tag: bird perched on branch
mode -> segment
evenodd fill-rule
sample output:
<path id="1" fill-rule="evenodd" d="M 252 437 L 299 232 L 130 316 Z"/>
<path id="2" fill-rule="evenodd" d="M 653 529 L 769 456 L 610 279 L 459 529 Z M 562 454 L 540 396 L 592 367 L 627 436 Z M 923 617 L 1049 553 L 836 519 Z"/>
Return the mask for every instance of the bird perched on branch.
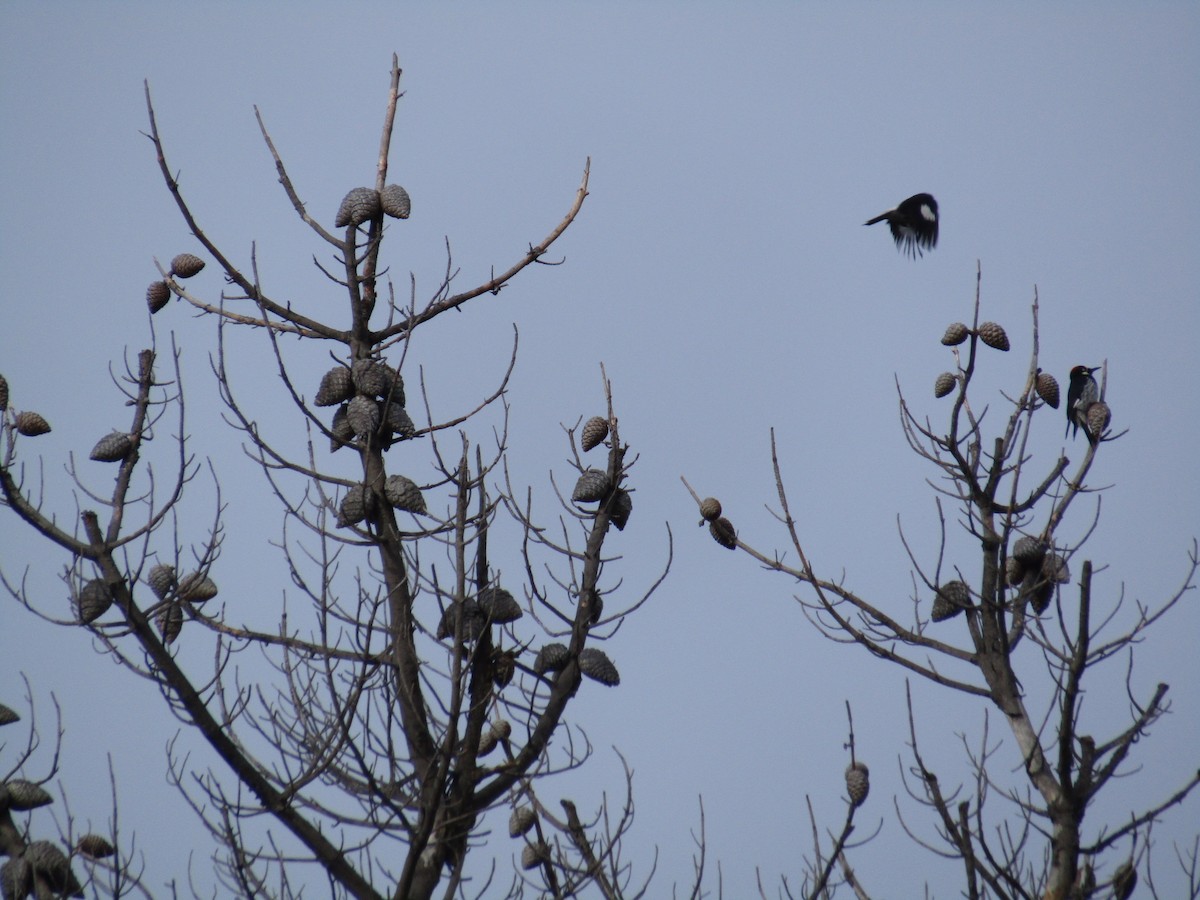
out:
<path id="1" fill-rule="evenodd" d="M 1099 400 L 1099 387 L 1092 374 L 1100 368 L 1077 365 L 1071 369 L 1066 408 L 1067 431 L 1073 438 L 1077 435 L 1079 427 L 1083 427 L 1087 436 L 1091 439 L 1091 433 L 1088 428 L 1087 417 L 1088 408 Z"/>
<path id="2" fill-rule="evenodd" d="M 896 244 L 901 251 L 912 258 L 923 254 L 922 249 L 931 250 L 937 245 L 939 224 L 938 205 L 934 197 L 927 193 L 920 193 L 907 198 L 896 207 L 865 222 L 867 226 L 886 220 Z"/>

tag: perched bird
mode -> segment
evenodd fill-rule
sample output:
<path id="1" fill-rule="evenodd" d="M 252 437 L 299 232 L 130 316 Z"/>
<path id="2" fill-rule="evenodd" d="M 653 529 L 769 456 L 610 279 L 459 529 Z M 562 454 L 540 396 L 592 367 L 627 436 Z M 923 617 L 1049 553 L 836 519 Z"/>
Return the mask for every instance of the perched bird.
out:
<path id="1" fill-rule="evenodd" d="M 1089 367 L 1078 365 L 1071 369 L 1066 408 L 1067 431 L 1072 437 L 1076 436 L 1080 426 L 1084 427 L 1086 433 L 1091 441 L 1091 434 L 1087 426 L 1087 412 L 1089 407 L 1099 400 L 1099 389 L 1093 374 L 1099 367 Z"/>
<path id="2" fill-rule="evenodd" d="M 919 193 L 904 200 L 896 208 L 883 213 L 865 222 L 867 226 L 886 220 L 898 248 L 907 255 L 915 259 L 919 255 L 923 255 L 922 249 L 931 250 L 937 245 L 939 222 L 937 200 L 929 193 Z"/>

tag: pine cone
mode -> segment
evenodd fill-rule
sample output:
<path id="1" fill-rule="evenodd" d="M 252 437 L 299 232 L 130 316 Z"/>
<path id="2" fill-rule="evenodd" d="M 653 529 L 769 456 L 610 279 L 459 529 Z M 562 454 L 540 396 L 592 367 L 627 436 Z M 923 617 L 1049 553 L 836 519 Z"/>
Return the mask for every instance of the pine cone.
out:
<path id="1" fill-rule="evenodd" d="M 1055 409 L 1059 409 L 1060 399 L 1060 392 L 1057 380 L 1050 374 L 1039 370 L 1036 378 L 1035 387 L 1037 394 L 1046 404 Z"/>
<path id="2" fill-rule="evenodd" d="M 404 380 L 400 372 L 388 367 L 388 371 L 390 380 L 388 393 L 385 398 L 391 402 L 403 407 L 406 406 L 406 400 Z"/>
<path id="3" fill-rule="evenodd" d="M 1127 900 L 1132 895 L 1137 883 L 1138 875 L 1130 860 L 1120 865 L 1114 874 L 1112 882 L 1113 892 L 1115 900 Z"/>
<path id="4" fill-rule="evenodd" d="M 712 497 L 708 497 L 701 501 L 699 509 L 702 516 L 701 525 L 706 521 L 711 522 L 719 518 L 722 512 L 722 506 L 719 500 Z"/>
<path id="5" fill-rule="evenodd" d="M 604 441 L 609 432 L 608 420 L 600 416 L 593 416 L 585 422 L 581 432 L 581 446 L 583 451 L 587 452 Z"/>
<path id="6" fill-rule="evenodd" d="M 79 853 L 91 859 L 101 859 L 115 855 L 115 849 L 112 844 L 103 837 L 96 834 L 84 834 L 77 843 L 77 849 Z"/>
<path id="7" fill-rule="evenodd" d="M 720 517 L 709 522 L 710 534 L 717 543 L 728 549 L 737 549 L 737 536 L 733 525 L 728 518 Z"/>
<path id="8" fill-rule="evenodd" d="M 1098 441 L 1107 427 L 1111 419 L 1111 413 L 1108 404 L 1103 401 L 1093 402 L 1087 409 L 1086 418 L 1087 429 L 1092 438 L 1093 442 Z"/>
<path id="9" fill-rule="evenodd" d="M 171 296 L 171 292 L 166 281 L 159 280 L 151 283 L 148 287 L 146 293 L 146 302 L 152 314 L 156 313 L 166 306 L 169 301 Z"/>
<path id="10" fill-rule="evenodd" d="M 48 841 L 41 840 L 32 842 L 26 847 L 23 856 L 35 872 L 41 875 L 55 896 L 71 895 L 77 897 L 84 897 L 82 887 L 72 871 L 67 857 L 56 845 Z"/>
<path id="11" fill-rule="evenodd" d="M 366 520 L 374 511 L 375 495 L 367 491 L 362 484 L 350 486 L 340 505 L 337 521 L 337 527 L 345 527 L 358 524 Z"/>
<path id="12" fill-rule="evenodd" d="M 395 184 L 386 186 L 380 194 L 380 201 L 383 212 L 392 217 L 400 219 L 406 219 L 410 217 L 411 203 L 409 194 L 402 186 Z"/>
<path id="13" fill-rule="evenodd" d="M 610 489 L 610 481 L 607 473 L 599 469 L 588 469 L 580 475 L 572 495 L 572 501 L 582 503 L 597 502 L 603 499 Z"/>
<path id="14" fill-rule="evenodd" d="M 403 407 L 406 401 L 403 377 L 395 370 L 381 360 L 368 359 L 355 361 L 352 368 L 353 379 L 359 393 L 390 401 Z"/>
<path id="15" fill-rule="evenodd" d="M 5 783 L 9 799 L 9 807 L 14 810 L 21 811 L 27 811 L 52 804 L 53 800 L 52 796 L 40 786 L 32 782 L 20 779 L 12 779 Z"/>
<path id="16" fill-rule="evenodd" d="M 164 601 L 177 585 L 175 570 L 173 566 L 165 564 L 157 564 L 152 567 L 147 576 L 147 582 L 158 599 Z"/>
<path id="17" fill-rule="evenodd" d="M 569 649 L 562 643 L 548 643 L 541 648 L 536 656 L 533 668 L 536 674 L 541 675 L 549 671 L 560 671 L 566 664 L 569 657 Z"/>
<path id="18" fill-rule="evenodd" d="M 493 650 L 491 659 L 493 683 L 497 689 L 502 689 L 510 683 L 515 674 L 515 666 L 516 654 L 512 651 L 502 651 L 497 648 Z M 506 722 L 500 723 L 509 730 L 502 735 L 498 732 L 498 737 L 502 736 L 506 738 L 511 731 L 511 726 Z"/>
<path id="19" fill-rule="evenodd" d="M 944 345 L 951 346 L 955 346 L 964 342 L 968 337 L 970 332 L 967 326 L 960 322 L 956 322 L 948 326 L 941 340 Z"/>
<path id="20" fill-rule="evenodd" d="M 967 585 L 960 580 L 955 580 L 941 586 L 937 591 L 931 611 L 931 619 L 935 622 L 945 621 L 956 616 L 971 605 L 970 591 Z"/>
<path id="21" fill-rule="evenodd" d="M 867 766 L 861 762 L 856 761 L 846 768 L 845 775 L 846 786 L 853 807 L 857 808 L 862 805 L 869 793 L 869 771 Z"/>
<path id="22" fill-rule="evenodd" d="M 380 422 L 380 412 L 378 404 L 371 398 L 359 395 L 350 400 L 347 410 L 347 420 L 356 435 L 364 438 L 377 432 Z"/>
<path id="23" fill-rule="evenodd" d="M 335 227 L 356 226 L 369 220 L 381 212 L 381 199 L 379 193 L 372 188 L 360 187 L 352 190 L 346 195 L 341 203 L 335 219 Z"/>
<path id="24" fill-rule="evenodd" d="M 1071 579 L 1069 566 L 1065 558 L 1055 553 L 1049 553 L 1042 562 L 1042 574 L 1047 580 L 1062 584 L 1068 583 Z"/>
<path id="25" fill-rule="evenodd" d="M 525 834 L 532 829 L 536 821 L 536 814 L 530 806 L 521 806 L 514 809 L 509 820 L 509 836 L 515 838 Z"/>
<path id="26" fill-rule="evenodd" d="M 935 397 L 940 398 L 945 397 L 953 391 L 957 382 L 956 376 L 952 373 L 948 372 L 943 372 L 936 377 L 934 389 Z"/>
<path id="27" fill-rule="evenodd" d="M 171 263 L 170 274 L 184 279 L 189 278 L 197 274 L 205 267 L 205 263 L 201 258 L 189 253 L 181 253 L 174 257 Z"/>
<path id="28" fill-rule="evenodd" d="M 29 411 L 18 413 L 15 420 L 17 431 L 22 435 L 29 437 L 36 436 L 48 433 L 52 430 L 48 422 L 38 413 Z"/>
<path id="29" fill-rule="evenodd" d="M 477 602 L 480 612 L 494 624 L 503 624 L 515 621 L 523 616 L 523 610 L 510 592 L 498 587 L 487 587 L 479 592 Z"/>
<path id="30" fill-rule="evenodd" d="M 115 431 L 100 439 L 94 447 L 90 455 L 91 460 L 106 462 L 119 462 L 125 459 L 132 450 L 133 445 L 129 434 Z"/>
<path id="31" fill-rule="evenodd" d="M 392 377 L 392 373 L 389 367 L 385 364 L 373 359 L 362 359 L 354 361 L 351 370 L 353 382 L 359 393 L 367 396 L 376 397 L 385 396 L 390 388 Z"/>
<path id="32" fill-rule="evenodd" d="M 397 402 L 389 402 L 385 412 L 385 421 L 390 431 L 403 439 L 413 438 L 417 430 L 415 424 L 403 406 Z"/>
<path id="33" fill-rule="evenodd" d="M 335 452 L 352 441 L 354 437 L 354 432 L 348 421 L 347 405 L 343 404 L 335 411 L 330 428 L 332 435 L 330 443 L 331 452 Z"/>
<path id="34" fill-rule="evenodd" d="M 82 624 L 89 624 L 106 613 L 113 603 L 112 593 L 105 582 L 101 579 L 92 579 L 87 582 L 79 592 L 77 607 L 78 618 Z"/>
<path id="35" fill-rule="evenodd" d="M 0 377 L 0 414 L 7 410 L 9 401 L 9 386 L 7 381 L 2 374 Z"/>
<path id="36" fill-rule="evenodd" d="M 1053 552 L 1047 552 L 1039 566 L 1027 570 L 1021 588 L 1020 599 L 1028 601 L 1036 614 L 1040 615 L 1046 612 L 1054 597 L 1056 584 L 1068 582 L 1070 578 L 1069 568 L 1064 558 Z"/>
<path id="37" fill-rule="evenodd" d="M 402 475 L 391 475 L 385 481 L 384 493 L 390 505 L 399 510 L 417 514 L 427 514 L 427 507 L 421 491 L 414 482 Z"/>
<path id="38" fill-rule="evenodd" d="M 1038 572 L 1027 574 L 1022 585 L 1021 594 L 1022 598 L 1027 599 L 1036 614 L 1041 615 L 1048 609 L 1054 596 L 1054 582 L 1045 578 Z"/>
<path id="39" fill-rule="evenodd" d="M 988 346 L 1001 351 L 1007 351 L 1011 348 L 1005 330 L 995 322 L 984 322 L 979 325 L 977 332 L 980 339 Z"/>
<path id="40" fill-rule="evenodd" d="M 213 580 L 200 572 L 192 572 L 179 580 L 179 597 L 194 604 L 200 604 L 212 599 L 218 594 L 218 588 Z"/>
<path id="41" fill-rule="evenodd" d="M 628 492 L 622 489 L 617 489 L 609 506 L 609 512 L 610 520 L 619 530 L 623 531 L 627 523 L 633 507 L 631 496 Z"/>
<path id="42" fill-rule="evenodd" d="M 335 406 L 348 400 L 354 396 L 354 385 L 351 371 L 344 366 L 339 365 L 330 370 L 322 377 L 314 402 L 316 406 L 322 407 Z"/>
<path id="43" fill-rule="evenodd" d="M 1028 536 L 1023 536 L 1016 541 L 1013 547 L 1012 557 L 1016 558 L 1025 569 L 1032 569 L 1041 566 L 1047 551 L 1046 545 L 1039 540 Z"/>
<path id="44" fill-rule="evenodd" d="M 499 742 L 498 735 L 490 729 L 481 735 L 478 747 L 477 756 L 482 757 L 487 756 L 495 749 Z"/>
<path id="45" fill-rule="evenodd" d="M 169 602 L 156 617 L 156 624 L 163 638 L 165 644 L 172 644 L 180 633 L 183 622 L 183 613 L 182 606 L 176 602 Z"/>
<path id="46" fill-rule="evenodd" d="M 469 599 L 463 603 L 453 602 L 448 605 L 443 612 L 436 634 L 437 640 L 443 640 L 454 636 L 458 631 L 458 623 L 461 616 L 463 620 L 461 638 L 463 642 L 472 642 L 478 639 L 483 632 L 485 622 L 475 601 Z"/>
<path id="47" fill-rule="evenodd" d="M 617 686 L 620 682 L 620 676 L 615 666 L 603 651 L 590 647 L 582 650 L 579 655 L 579 664 L 581 672 L 588 677 L 607 686 Z"/>
<path id="48" fill-rule="evenodd" d="M 550 860 L 551 856 L 551 852 L 549 847 L 544 841 L 539 841 L 535 843 L 526 844 L 522 851 L 522 867 L 526 870 L 535 869 L 543 863 Z"/>

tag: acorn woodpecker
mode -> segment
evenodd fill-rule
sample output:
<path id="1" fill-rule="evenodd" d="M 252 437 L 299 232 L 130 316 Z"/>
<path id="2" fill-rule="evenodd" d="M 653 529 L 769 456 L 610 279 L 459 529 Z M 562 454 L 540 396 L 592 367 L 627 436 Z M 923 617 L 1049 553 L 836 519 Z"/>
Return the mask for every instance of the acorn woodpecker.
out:
<path id="1" fill-rule="evenodd" d="M 1099 400 L 1099 388 L 1092 374 L 1100 368 L 1077 365 L 1070 372 L 1070 380 L 1067 398 L 1066 413 L 1068 423 L 1066 432 L 1075 438 L 1080 426 L 1084 427 L 1086 436 L 1092 441 L 1091 434 L 1087 427 L 1087 410 L 1091 405 Z"/>
<path id="2" fill-rule="evenodd" d="M 923 256 L 922 249 L 931 250 L 937 245 L 939 222 L 937 202 L 931 194 L 919 193 L 904 200 L 896 208 L 883 213 L 865 222 L 867 226 L 886 220 L 898 249 L 912 258 Z"/>

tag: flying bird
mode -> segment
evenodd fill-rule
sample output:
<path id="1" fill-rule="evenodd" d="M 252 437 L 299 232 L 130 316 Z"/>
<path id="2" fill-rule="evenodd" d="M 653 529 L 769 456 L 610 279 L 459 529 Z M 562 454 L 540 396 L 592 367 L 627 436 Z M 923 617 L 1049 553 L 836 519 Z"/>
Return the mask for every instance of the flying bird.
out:
<path id="1" fill-rule="evenodd" d="M 1100 368 L 1077 365 L 1071 369 L 1066 408 L 1067 423 L 1067 432 L 1074 438 L 1080 426 L 1084 427 L 1086 433 L 1091 441 L 1091 434 L 1087 425 L 1087 412 L 1089 407 L 1099 400 L 1099 389 L 1093 373 Z"/>
<path id="2" fill-rule="evenodd" d="M 865 222 L 867 226 L 886 220 L 896 244 L 901 251 L 912 258 L 923 255 L 922 249 L 931 250 L 937 245 L 939 221 L 937 200 L 930 194 L 920 193 L 907 198 L 896 207 Z"/>

